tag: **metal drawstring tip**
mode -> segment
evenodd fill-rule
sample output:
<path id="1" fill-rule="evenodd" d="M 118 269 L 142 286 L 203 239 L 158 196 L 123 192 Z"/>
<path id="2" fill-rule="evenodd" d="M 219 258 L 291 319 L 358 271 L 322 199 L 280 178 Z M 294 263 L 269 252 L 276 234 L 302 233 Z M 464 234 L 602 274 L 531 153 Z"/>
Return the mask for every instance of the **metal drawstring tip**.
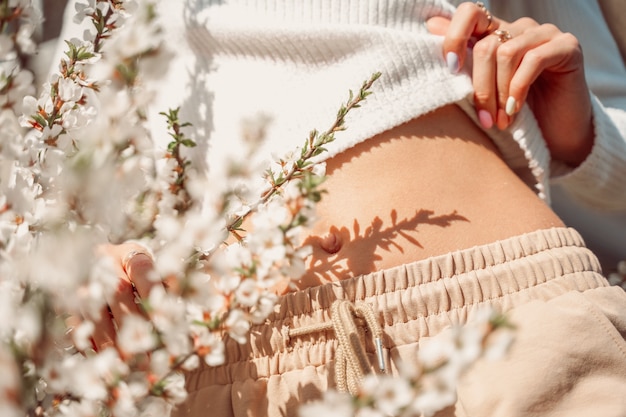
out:
<path id="1" fill-rule="evenodd" d="M 376 349 L 378 360 L 378 365 L 381 372 L 385 372 L 386 370 L 384 358 L 383 353 L 383 349 L 382 338 L 378 337 L 375 340 Z"/>

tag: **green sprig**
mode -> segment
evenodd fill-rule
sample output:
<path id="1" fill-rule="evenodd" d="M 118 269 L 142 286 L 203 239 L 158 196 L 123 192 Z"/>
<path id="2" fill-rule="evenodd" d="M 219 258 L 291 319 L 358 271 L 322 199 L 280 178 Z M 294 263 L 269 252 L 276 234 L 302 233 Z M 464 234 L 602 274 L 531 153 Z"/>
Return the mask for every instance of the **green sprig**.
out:
<path id="1" fill-rule="evenodd" d="M 226 226 L 231 234 L 235 229 L 235 225 L 241 225 L 244 219 L 258 207 L 268 201 L 288 182 L 297 179 L 301 180 L 299 187 L 306 197 L 315 202 L 321 200 L 322 192 L 318 189 L 324 180 L 311 173 L 314 164 L 311 159 L 327 151 L 325 146 L 335 140 L 335 133 L 346 129 L 345 118 L 351 110 L 360 107 L 360 103 L 371 94 L 370 90 L 375 81 L 380 77 L 382 73 L 376 72 L 368 80 L 363 83 L 357 95 L 350 90 L 347 102 L 341 105 L 337 113 L 335 122 L 323 132 L 312 130 L 306 140 L 298 159 L 286 173 L 281 173 L 276 177 L 270 169 L 267 174 L 271 187 L 256 204 L 251 207 L 247 213 L 237 216 Z"/>
<path id="2" fill-rule="evenodd" d="M 191 162 L 181 155 L 181 147 L 191 148 L 197 145 L 192 139 L 186 137 L 181 129 L 191 125 L 189 122 L 182 123 L 179 119 L 179 115 L 180 107 L 173 109 L 169 109 L 168 112 L 160 112 L 160 114 L 166 117 L 169 133 L 173 140 L 167 144 L 167 148 L 169 157 L 175 159 L 176 165 L 173 169 L 175 173 L 175 179 L 170 190 L 173 194 L 181 197 L 181 202 L 174 208 L 180 211 L 188 208 L 191 200 L 185 188 L 187 175 L 187 169 Z"/>

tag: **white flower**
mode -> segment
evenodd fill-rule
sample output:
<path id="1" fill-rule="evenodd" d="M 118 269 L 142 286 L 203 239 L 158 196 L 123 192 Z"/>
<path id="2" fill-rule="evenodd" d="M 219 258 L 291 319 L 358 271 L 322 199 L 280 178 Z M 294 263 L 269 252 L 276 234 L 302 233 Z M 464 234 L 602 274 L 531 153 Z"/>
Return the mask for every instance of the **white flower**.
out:
<path id="1" fill-rule="evenodd" d="M 188 371 L 190 371 L 194 370 L 198 368 L 200 364 L 199 357 L 196 355 L 191 355 L 185 361 L 182 366 L 181 366 L 183 370 Z"/>
<path id="2" fill-rule="evenodd" d="M 87 366 L 95 370 L 107 385 L 112 385 L 118 381 L 122 377 L 128 374 L 129 370 L 128 364 L 121 359 L 116 349 L 112 348 L 108 348 L 100 351 L 96 356 L 88 358 L 89 362 Z"/>
<path id="3" fill-rule="evenodd" d="M 51 128 L 50 126 L 45 126 L 42 131 L 41 136 L 41 140 L 43 141 L 47 141 L 52 140 L 58 138 L 61 133 L 63 129 L 63 127 L 57 124 L 53 124 Z"/>
<path id="4" fill-rule="evenodd" d="M 254 233 L 255 234 L 259 231 L 263 232 L 272 230 L 282 225 L 289 220 L 289 210 L 285 207 L 284 200 L 278 198 L 274 198 L 268 203 L 260 207 L 252 220 Z"/>
<path id="5" fill-rule="evenodd" d="M 115 32 L 110 40 L 106 43 L 104 48 L 107 54 L 109 54 L 114 61 L 123 61 L 124 58 L 136 56 L 150 51 L 157 48 L 162 41 L 162 37 L 158 33 L 158 27 L 155 23 L 151 24 L 143 19 L 142 13 L 137 13 L 125 24 Z M 139 10 L 142 12 L 148 8 L 142 6 Z"/>
<path id="6" fill-rule="evenodd" d="M 260 291 L 256 283 L 253 279 L 244 279 L 239 285 L 235 292 L 236 299 L 242 306 L 251 307 L 255 305 L 259 299 L 260 295 Z"/>
<path id="7" fill-rule="evenodd" d="M 5 167 L 4 184 L 0 183 L 2 198 L 5 199 L 4 204 L 8 204 L 15 213 L 23 216 L 30 212 L 34 206 L 36 196 L 40 191 L 34 183 L 32 173 L 29 173 L 19 167 L 17 163 L 12 163 Z"/>
<path id="8" fill-rule="evenodd" d="M 73 19 L 74 23 L 80 23 L 87 17 L 91 15 L 95 12 L 96 2 L 98 0 L 88 0 L 84 3 L 78 1 L 75 3 L 75 7 L 76 13 Z"/>
<path id="9" fill-rule="evenodd" d="M 172 405 L 165 400 L 164 399 L 152 396 L 149 396 L 141 403 L 140 408 L 140 412 L 138 417 L 170 417 L 172 409 Z"/>
<path id="10" fill-rule="evenodd" d="M 57 414 L 54 414 L 54 417 L 59 417 L 63 416 L 72 417 L 91 417 L 99 415 L 101 412 L 101 405 L 96 401 L 84 399 L 80 401 L 63 400 L 58 406 Z"/>
<path id="11" fill-rule="evenodd" d="M 41 318 L 41 313 L 37 307 L 32 305 L 22 305 L 15 317 L 15 332 L 13 339 L 16 344 L 21 347 L 32 347 L 38 342 L 43 329 L 43 324 Z"/>
<path id="12" fill-rule="evenodd" d="M 307 270 L 306 262 L 306 258 L 312 254 L 312 246 L 308 245 L 300 247 L 294 251 L 292 255 L 288 259 L 287 263 L 283 264 L 282 271 L 283 275 L 289 278 L 294 281 L 300 279 L 304 275 Z"/>
<path id="13" fill-rule="evenodd" d="M 89 124 L 96 116 L 96 111 L 95 107 L 86 105 L 83 105 L 73 108 L 67 110 L 62 113 L 62 125 L 64 129 L 68 130 L 73 130 L 80 129 Z"/>
<path id="14" fill-rule="evenodd" d="M 404 379 L 395 377 L 378 377 L 374 375 L 368 375 L 363 382 L 362 388 L 363 392 L 374 399 L 376 407 L 386 415 L 396 415 L 405 407 L 410 404 L 414 397 L 414 392 L 408 381 Z"/>
<path id="15" fill-rule="evenodd" d="M 96 7 L 100 12 L 103 15 L 105 15 L 111 11 L 115 12 L 115 10 L 111 10 L 111 4 L 107 1 L 99 1 L 96 5 Z"/>
<path id="16" fill-rule="evenodd" d="M 185 379 L 183 374 L 177 373 L 173 373 L 165 379 L 164 384 L 164 393 L 167 400 L 173 404 L 180 404 L 185 400 L 187 396 L 187 392 L 185 388 Z"/>
<path id="17" fill-rule="evenodd" d="M 470 365 L 476 361 L 483 352 L 483 342 L 485 335 L 485 329 L 482 324 L 478 326 L 468 325 L 456 328 L 455 331 L 456 335 L 455 345 L 457 348 L 454 359 L 460 362 L 461 366 L 465 367 Z"/>
<path id="18" fill-rule="evenodd" d="M 251 311 L 251 318 L 252 323 L 259 324 L 263 322 L 273 311 L 276 304 L 278 298 L 276 294 L 270 293 L 265 293 L 259 297 L 258 301 L 254 307 Z"/>
<path id="19" fill-rule="evenodd" d="M 59 370 L 65 376 L 67 385 L 64 389 L 88 400 L 102 401 L 108 397 L 108 388 L 100 368 L 95 364 L 100 363 L 109 363 L 107 359 L 111 358 L 109 353 L 103 355 L 106 351 L 94 357 L 80 362 L 77 360 L 73 364 L 66 360 L 63 367 Z"/>
<path id="20" fill-rule="evenodd" d="M 206 327 L 201 327 L 196 333 L 195 344 L 195 348 L 199 356 L 203 357 L 206 364 L 210 366 L 218 366 L 223 364 L 225 360 L 224 351 L 224 344 L 221 338 L 217 335 L 209 331 Z"/>
<path id="21" fill-rule="evenodd" d="M 84 351 L 92 347 L 91 337 L 95 329 L 95 324 L 91 321 L 83 321 L 73 329 L 72 333 L 72 337 L 75 345 L 78 350 Z"/>
<path id="22" fill-rule="evenodd" d="M 31 55 L 35 53 L 37 48 L 32 38 L 33 33 L 36 28 L 31 24 L 22 24 L 18 30 L 16 41 L 19 46 L 20 50 L 25 54 Z"/>
<path id="23" fill-rule="evenodd" d="M 180 326 L 180 323 L 184 321 L 185 315 L 185 305 L 175 296 L 166 292 L 163 286 L 156 284 L 150 291 L 148 302 L 150 317 L 156 328 L 162 332 L 168 332 Z"/>
<path id="24" fill-rule="evenodd" d="M 511 346 L 514 342 L 514 331 L 511 329 L 499 329 L 492 334 L 488 336 L 486 346 L 483 355 L 487 360 L 495 360 L 503 358 L 506 354 Z"/>
<path id="25" fill-rule="evenodd" d="M 22 111 L 27 115 L 31 115 L 36 113 L 38 109 L 38 99 L 32 96 L 25 96 L 23 99 L 22 107 Z M 27 125 L 28 128 L 31 125 Z"/>
<path id="26" fill-rule="evenodd" d="M 111 408 L 114 416 L 117 417 L 135 417 L 138 415 L 137 400 L 133 395 L 133 393 L 129 386 L 123 381 L 117 385 L 115 402 Z"/>
<path id="27" fill-rule="evenodd" d="M 244 312 L 238 309 L 234 309 L 229 312 L 227 319 L 224 324 L 228 330 L 228 334 L 236 341 L 241 344 L 247 343 L 248 338 L 248 333 L 250 329 L 250 323 L 247 317 Z"/>
<path id="28" fill-rule="evenodd" d="M 77 84 L 73 79 L 69 78 L 60 78 L 58 82 L 58 94 L 60 99 L 66 102 L 74 102 L 79 101 L 83 94 L 83 87 Z"/>
<path id="29" fill-rule="evenodd" d="M 432 369 L 441 365 L 447 361 L 451 354 L 451 352 L 454 348 L 452 345 L 450 338 L 450 331 L 446 332 L 444 331 L 435 337 L 429 338 L 423 338 L 420 342 L 418 353 L 418 359 L 419 363 L 423 364 L 426 369 Z"/>
<path id="30" fill-rule="evenodd" d="M 213 264 L 218 271 L 225 273 L 227 273 L 242 266 L 248 267 L 252 265 L 252 261 L 253 257 L 250 248 L 240 244 L 231 244 L 222 252 L 221 252 L 219 257 Z M 225 292 L 229 292 L 239 285 L 239 282 L 232 282 L 231 285 L 227 285 L 223 287 Z M 230 290 L 226 289 L 230 287 Z"/>
<path id="31" fill-rule="evenodd" d="M 89 281 L 81 284 L 75 294 L 79 297 L 80 311 L 89 318 L 95 320 L 99 319 L 104 305 L 106 301 L 111 299 L 116 291 L 119 280 L 113 259 L 106 256 L 100 256 L 92 263 L 89 275 Z"/>
<path id="32" fill-rule="evenodd" d="M 145 319 L 135 314 L 129 314 L 123 318 L 122 324 L 117 336 L 118 345 L 121 350 L 128 354 L 134 354 L 148 352 L 156 346 L 156 338 L 154 334 L 154 330 L 151 323 Z"/>
<path id="33" fill-rule="evenodd" d="M 167 350 L 162 348 L 151 352 L 150 359 L 150 372 L 157 376 L 165 375 L 169 372 L 171 363 L 171 356 Z"/>
<path id="34" fill-rule="evenodd" d="M 347 393 L 339 393 L 333 390 L 329 390 L 324 393 L 322 400 L 310 402 L 303 405 L 299 408 L 299 417 L 319 417 L 323 416 L 344 417 L 354 417 L 354 407 L 352 403 L 352 399 Z"/>
<path id="35" fill-rule="evenodd" d="M 456 392 L 453 390 L 425 389 L 417 396 L 411 405 L 411 408 L 419 414 L 423 414 L 423 417 L 428 417 L 432 416 L 437 412 L 449 406 L 453 405 L 456 401 Z"/>

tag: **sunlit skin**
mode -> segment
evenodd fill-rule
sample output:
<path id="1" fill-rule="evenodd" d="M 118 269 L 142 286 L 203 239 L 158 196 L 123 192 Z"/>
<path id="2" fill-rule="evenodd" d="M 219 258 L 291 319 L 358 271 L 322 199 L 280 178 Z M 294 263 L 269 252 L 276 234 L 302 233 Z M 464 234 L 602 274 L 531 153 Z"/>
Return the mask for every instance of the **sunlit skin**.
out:
<path id="1" fill-rule="evenodd" d="M 308 240 L 313 246 L 309 272 L 297 285 L 301 288 L 387 268 L 539 229 L 562 225 L 561 221 L 543 201 L 507 167 L 491 142 L 457 106 L 450 105 L 373 138 L 327 161 L 327 193 L 317 209 L 319 220 L 312 229 Z"/>

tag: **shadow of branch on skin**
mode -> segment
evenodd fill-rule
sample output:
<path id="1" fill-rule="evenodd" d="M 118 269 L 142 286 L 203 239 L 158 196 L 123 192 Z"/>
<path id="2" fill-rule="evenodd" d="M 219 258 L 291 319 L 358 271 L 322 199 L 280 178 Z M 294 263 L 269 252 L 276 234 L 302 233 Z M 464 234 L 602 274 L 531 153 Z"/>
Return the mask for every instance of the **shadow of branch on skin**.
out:
<path id="1" fill-rule="evenodd" d="M 332 237 L 331 250 L 328 249 L 328 237 L 310 236 L 303 243 L 307 245 L 312 245 L 314 249 L 307 275 L 321 283 L 350 277 L 377 270 L 375 262 L 382 259 L 384 253 L 404 253 L 406 249 L 412 246 L 420 248 L 424 247 L 418 238 L 419 232 L 419 227 L 427 225 L 441 227 L 449 227 L 455 222 L 470 222 L 467 218 L 454 211 L 447 214 L 437 215 L 431 210 L 421 209 L 416 211 L 414 216 L 400 220 L 395 209 L 391 211 L 388 226 L 377 216 L 370 225 L 362 231 L 360 225 L 355 219 L 351 231 L 346 227 L 339 228 L 332 226 L 328 235 Z"/>

